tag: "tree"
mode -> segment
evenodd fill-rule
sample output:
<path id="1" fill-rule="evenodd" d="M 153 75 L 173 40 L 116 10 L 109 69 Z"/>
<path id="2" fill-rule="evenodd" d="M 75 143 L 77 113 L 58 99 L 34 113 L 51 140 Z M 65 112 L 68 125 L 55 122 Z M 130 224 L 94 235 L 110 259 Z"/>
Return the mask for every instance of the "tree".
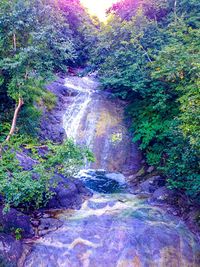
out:
<path id="1" fill-rule="evenodd" d="M 75 50 L 72 41 L 71 32 L 62 15 L 57 8 L 52 0 L 47 5 L 44 0 L 24 1 L 11 1 L 1 3 L 0 23 L 1 57 L 0 63 L 1 83 L 4 87 L 7 95 L 15 101 L 16 105 L 10 131 L 6 139 L 8 141 L 15 130 L 16 126 L 16 121 L 20 110 L 23 105 L 27 106 L 32 105 L 42 100 L 45 102 L 51 102 L 52 96 L 44 89 L 44 84 L 52 75 L 52 71 L 65 70 L 68 61 L 76 58 Z"/>
<path id="2" fill-rule="evenodd" d="M 98 38 L 98 42 L 94 51 L 95 58 L 94 63 L 98 66 L 103 88 L 108 89 L 116 96 L 125 99 L 128 103 L 127 114 L 132 120 L 133 141 L 139 141 L 141 149 L 145 152 L 147 163 L 155 166 L 166 178 L 170 187 L 185 191 L 193 199 L 199 201 L 200 193 L 199 154 L 200 134 L 200 126 L 199 71 L 199 1 L 172 0 L 146 1 L 141 0 L 136 1 L 124 0 L 114 5 L 108 12 L 108 23 L 102 26 Z"/>
<path id="3" fill-rule="evenodd" d="M 56 145 L 50 142 L 38 145 L 38 139 L 30 140 L 25 136 L 16 136 L 9 141 L 10 142 L 3 146 L 0 169 L 0 187 L 1 203 L 3 200 L 4 210 L 7 211 L 12 207 L 16 207 L 28 211 L 31 209 L 37 209 L 45 205 L 53 195 L 53 188 L 55 188 L 59 182 L 59 175 L 69 176 L 76 174 L 80 167 L 83 165 L 86 158 L 90 161 L 94 160 L 92 154 L 86 149 L 78 147 L 70 140 L 66 140 L 62 145 Z M 19 154 L 20 152 L 22 156 L 25 150 L 26 152 L 25 157 L 28 158 L 32 165 L 28 170 L 20 165 Z M 41 155 L 41 149 L 46 152 Z"/>
<path id="4" fill-rule="evenodd" d="M 52 195 L 52 188 L 56 186 L 58 175 L 70 176 L 75 174 L 77 169 L 83 164 L 84 159 L 93 160 L 92 154 L 86 149 L 78 147 L 71 141 L 67 140 L 61 145 L 54 144 L 49 141 L 44 143 L 32 135 L 37 133 L 36 130 L 38 124 L 41 111 L 40 107 L 49 109 L 53 107 L 56 97 L 46 89 L 46 84 L 54 78 L 54 74 L 67 71 L 68 66 L 77 63 L 80 57 L 80 49 L 88 46 L 81 43 L 77 45 L 76 41 L 82 34 L 79 29 L 85 25 L 84 20 L 80 19 L 75 9 L 70 6 L 69 10 L 63 10 L 60 5 L 60 1 L 54 0 L 13 0 L 2 0 L 0 5 L 0 123 L 0 197 L 7 211 L 11 206 L 24 209 L 37 208 L 46 203 Z M 28 158 L 33 166 L 28 170 L 21 166 L 19 158 L 19 153 Z M 82 15 L 87 17 L 87 14 L 80 5 L 79 1 L 73 1 L 77 3 L 76 7 L 80 10 Z M 42 157 L 40 152 L 41 148 L 46 151 Z M 78 24 L 74 21 L 74 17 L 78 19 Z M 88 19 L 86 28 L 90 26 Z M 84 33 L 83 36 L 88 35 Z"/>

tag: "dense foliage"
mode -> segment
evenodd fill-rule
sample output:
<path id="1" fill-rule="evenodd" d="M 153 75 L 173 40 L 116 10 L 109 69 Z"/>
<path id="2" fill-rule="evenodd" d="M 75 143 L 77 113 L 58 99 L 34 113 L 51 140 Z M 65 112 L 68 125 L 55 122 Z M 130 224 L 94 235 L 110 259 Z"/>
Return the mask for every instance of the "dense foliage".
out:
<path id="1" fill-rule="evenodd" d="M 91 18 L 81 5 L 79 0 L 1 0 L 0 5 L 0 139 L 1 146 L 0 153 L 0 193 L 6 206 L 39 206 L 49 197 L 50 179 L 55 172 L 68 174 L 71 169 L 69 165 L 76 167 L 81 164 L 84 157 L 92 158 L 88 152 L 77 147 L 69 141 L 61 146 L 49 143 L 43 144 L 32 136 L 37 136 L 41 111 L 40 107 L 52 108 L 56 100 L 55 96 L 45 89 L 44 85 L 53 79 L 55 73 L 66 72 L 69 67 L 85 65 L 90 59 L 90 68 L 98 69 L 103 88 L 110 91 L 117 97 L 124 99 L 128 102 L 127 115 L 132 121 L 133 142 L 137 140 L 146 157 L 148 164 L 156 166 L 158 170 L 164 174 L 167 179 L 169 187 L 186 192 L 193 200 L 200 201 L 200 175 L 199 171 L 200 139 L 200 83 L 199 79 L 200 69 L 199 58 L 200 36 L 200 4 L 198 0 L 123 0 L 111 7 L 108 11 L 108 20 L 105 24 L 100 22 L 95 18 Z M 20 150 L 31 151 L 29 156 L 38 163 L 28 172 L 20 167 L 18 156 Z M 48 153 L 44 157 L 40 156 L 38 147 L 47 146 Z"/>
<path id="2" fill-rule="evenodd" d="M 41 144 L 38 139 L 34 139 L 37 135 L 41 112 L 44 107 L 51 109 L 56 101 L 56 97 L 46 89 L 45 85 L 54 78 L 54 74 L 62 72 L 66 74 L 68 67 L 84 64 L 88 57 L 88 49 L 92 36 L 90 33 L 95 27 L 91 19 L 78 0 L 71 1 L 39 0 L 2 0 L 0 3 L 0 192 L 1 198 L 7 210 L 10 206 L 27 208 L 40 206 L 51 197 L 50 187 L 52 186 L 52 180 L 50 179 L 55 173 L 59 174 L 70 175 L 74 174 L 77 168 L 82 165 L 85 157 L 91 160 L 92 157 L 88 151 L 75 146 L 70 140 L 61 145 L 49 144 Z M 32 168 L 27 170 L 22 167 L 19 159 L 21 150 L 24 152 L 23 157 L 30 157 L 29 161 L 35 162 Z M 45 145 L 48 151 L 43 158 L 39 153 L 40 147 Z"/>
<path id="3" fill-rule="evenodd" d="M 5 0 L 0 2 L 0 95 L 2 99 L 0 109 L 1 112 L 0 123 L 5 122 L 10 123 L 12 114 L 10 111 L 21 98 L 23 101 L 23 110 L 21 116 L 26 125 L 26 129 L 20 128 L 21 131 L 26 130 L 33 133 L 39 114 L 35 104 L 45 104 L 51 109 L 55 99 L 50 93 L 45 90 L 44 85 L 51 78 L 53 73 L 67 70 L 67 67 L 76 64 L 83 64 L 88 55 L 84 51 L 84 58 L 80 51 L 87 50 L 84 46 L 84 42 L 85 34 L 81 27 L 90 30 L 92 29 L 93 25 L 88 15 L 80 5 L 79 1 L 74 1 L 74 7 L 70 5 L 71 1 L 37 0 L 30 1 L 28 0 L 21 0 L 9 1 Z M 8 127 L 1 125 L 4 129 Z"/>
<path id="4" fill-rule="evenodd" d="M 2 147 L 1 163 L 0 168 L 0 193 L 3 198 L 4 208 L 5 211 L 11 207 L 17 207 L 26 210 L 38 208 L 46 204 L 48 200 L 52 197 L 53 193 L 52 189 L 57 186 L 59 179 L 58 175 L 71 176 L 77 173 L 80 167 L 84 165 L 84 159 L 93 160 L 91 153 L 86 149 L 82 149 L 78 147 L 70 140 L 66 141 L 61 145 L 57 145 L 50 142 L 38 146 L 38 141 L 33 139 L 29 140 L 26 136 L 16 137 Z M 25 160 L 27 166 L 23 166 L 22 161 Z"/>
<path id="5" fill-rule="evenodd" d="M 110 90 L 115 95 L 128 101 L 127 115 L 132 118 L 133 140 L 140 142 L 140 147 L 145 153 L 148 163 L 154 166 L 167 177 L 169 187 L 184 191 L 193 199 L 200 201 L 200 175 L 199 171 L 200 139 L 200 82 L 199 78 L 200 72 L 199 58 L 200 40 L 199 20 L 200 4 L 198 0 L 188 1 L 160 0 L 155 1 L 123 0 L 113 6 L 108 12 L 108 22 L 102 26 L 99 32 L 97 45 L 93 51 L 93 64 L 99 68 L 99 72 L 103 86 L 106 90 Z"/>

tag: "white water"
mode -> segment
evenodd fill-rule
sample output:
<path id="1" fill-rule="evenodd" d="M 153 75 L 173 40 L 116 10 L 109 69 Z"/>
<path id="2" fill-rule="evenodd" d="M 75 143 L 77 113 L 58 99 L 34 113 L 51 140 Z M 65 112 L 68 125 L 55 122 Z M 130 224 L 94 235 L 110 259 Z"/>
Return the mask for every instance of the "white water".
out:
<path id="1" fill-rule="evenodd" d="M 66 132 L 67 136 L 67 137 L 73 139 L 76 143 L 77 138 L 78 130 L 81 120 L 87 108 L 89 103 L 91 100 L 91 93 L 82 94 L 80 91 L 76 97 L 75 101 L 73 103 L 69 108 L 67 113 L 65 114 L 63 122 L 64 122 L 64 128 Z"/>
<path id="2" fill-rule="evenodd" d="M 92 88 L 96 87 L 96 83 L 87 77 L 84 77 L 80 80 L 82 80 L 82 84 L 80 85 L 74 81 L 75 82 L 72 81 L 68 78 L 65 79 L 65 86 L 70 89 L 72 89 L 77 92 L 77 95 L 74 97 L 72 102 L 63 118 L 63 127 L 66 131 L 67 137 L 73 139 L 75 143 L 77 143 L 77 139 L 79 132 L 79 126 L 80 128 L 82 118 L 83 118 L 92 99 L 92 94 L 96 91 Z M 89 146 L 89 144 L 87 141 L 87 145 Z"/>
<path id="3" fill-rule="evenodd" d="M 95 163 L 86 164 L 87 168 L 102 169 L 102 168 L 110 172 L 121 172 L 125 171 L 132 172 L 136 172 L 140 167 L 140 154 L 137 145 L 132 144 L 130 134 L 124 121 L 124 102 L 110 100 L 108 93 L 98 90 L 99 82 L 90 77 L 82 77 L 84 78 L 70 76 L 65 79 L 65 85 L 71 93 L 67 99 L 67 108 L 63 118 L 63 127 L 65 130 L 67 138 L 73 139 L 75 143 L 83 147 L 87 147 L 93 152 L 96 159 Z"/>

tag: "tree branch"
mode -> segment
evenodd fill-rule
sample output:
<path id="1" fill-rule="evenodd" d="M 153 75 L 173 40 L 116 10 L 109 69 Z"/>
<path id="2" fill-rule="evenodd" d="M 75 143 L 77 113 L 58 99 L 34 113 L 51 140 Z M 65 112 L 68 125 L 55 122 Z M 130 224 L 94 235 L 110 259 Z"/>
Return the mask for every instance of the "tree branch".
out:
<path id="1" fill-rule="evenodd" d="M 13 115 L 12 125 L 9 133 L 6 139 L 7 143 L 9 141 L 11 136 L 14 134 L 16 127 L 17 118 L 20 110 L 24 103 L 23 99 L 20 97 L 19 96 L 18 103 L 18 104 L 16 108 L 15 107 L 14 117 Z"/>

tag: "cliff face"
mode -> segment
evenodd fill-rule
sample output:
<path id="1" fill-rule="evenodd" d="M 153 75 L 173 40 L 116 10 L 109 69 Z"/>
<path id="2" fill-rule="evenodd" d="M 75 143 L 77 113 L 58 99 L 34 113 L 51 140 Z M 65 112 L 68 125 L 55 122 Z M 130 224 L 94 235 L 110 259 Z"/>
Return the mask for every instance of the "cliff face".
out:
<path id="1" fill-rule="evenodd" d="M 66 109 L 63 121 L 63 127 L 65 130 L 67 136 L 74 139 L 77 144 L 89 147 L 94 154 L 96 159 L 95 163 L 91 164 L 86 167 L 97 169 L 104 169 L 111 172 L 136 173 L 140 168 L 141 156 L 136 144 L 132 143 L 130 135 L 128 131 L 128 125 L 124 118 L 124 108 L 126 103 L 117 99 L 111 100 L 109 93 L 98 90 L 99 85 L 97 81 L 89 77 L 85 77 L 81 78 L 77 77 L 69 77 L 65 79 L 65 85 L 69 90 L 73 90 L 74 94 L 68 97 L 68 105 Z"/>
<path id="2" fill-rule="evenodd" d="M 103 169 L 112 172 L 121 172 L 127 174 L 132 174 L 137 172 L 141 166 L 141 155 L 136 144 L 133 144 L 128 128 L 128 124 L 124 117 L 124 110 L 126 103 L 117 99 L 111 99 L 111 95 L 109 93 L 98 90 L 99 84 L 97 80 L 87 77 L 80 78 L 80 77 L 69 76 L 64 79 L 60 79 L 48 86 L 48 89 L 57 96 L 57 103 L 53 110 L 44 112 L 41 123 L 41 132 L 40 134 L 42 139 L 50 139 L 56 142 L 61 142 L 65 138 L 71 138 L 79 145 L 88 147 L 93 152 L 96 159 L 95 162 L 89 165 L 86 164 L 86 168 Z"/>

